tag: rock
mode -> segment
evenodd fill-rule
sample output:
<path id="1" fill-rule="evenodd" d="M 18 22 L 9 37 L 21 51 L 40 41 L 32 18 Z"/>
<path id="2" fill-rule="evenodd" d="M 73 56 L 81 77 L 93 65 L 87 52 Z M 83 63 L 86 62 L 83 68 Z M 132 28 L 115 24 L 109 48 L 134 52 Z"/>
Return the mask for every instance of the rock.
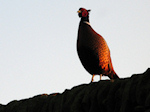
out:
<path id="1" fill-rule="evenodd" d="M 133 75 L 129 78 L 119 79 L 113 81 L 107 80 L 102 80 L 98 82 L 88 83 L 90 84 L 84 84 L 74 87 L 70 90 L 65 90 L 61 95 L 60 93 L 47 95 L 48 94 L 39 95 L 32 98 L 24 99 L 19 101 L 15 101 L 17 100 L 11 102 L 6 105 L 0 105 L 0 112 L 150 112 L 150 69 L 147 70 L 147 71 L 142 74 L 137 74 Z"/>

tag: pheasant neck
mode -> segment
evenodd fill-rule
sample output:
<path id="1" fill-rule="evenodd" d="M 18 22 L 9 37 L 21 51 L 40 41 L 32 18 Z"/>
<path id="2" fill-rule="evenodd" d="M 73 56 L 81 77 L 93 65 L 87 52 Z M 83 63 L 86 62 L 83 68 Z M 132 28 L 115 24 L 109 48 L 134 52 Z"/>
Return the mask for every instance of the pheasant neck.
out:
<path id="1" fill-rule="evenodd" d="M 89 20 L 89 16 L 85 17 L 83 17 L 81 18 L 81 22 L 86 23 L 88 25 L 90 25 Z"/>
<path id="2" fill-rule="evenodd" d="M 83 23 L 87 23 L 85 24 L 90 25 L 90 23 L 86 21 L 83 21 Z"/>
<path id="3" fill-rule="evenodd" d="M 85 21 L 89 22 L 89 16 L 85 17 L 83 17 L 82 16 L 81 21 Z"/>

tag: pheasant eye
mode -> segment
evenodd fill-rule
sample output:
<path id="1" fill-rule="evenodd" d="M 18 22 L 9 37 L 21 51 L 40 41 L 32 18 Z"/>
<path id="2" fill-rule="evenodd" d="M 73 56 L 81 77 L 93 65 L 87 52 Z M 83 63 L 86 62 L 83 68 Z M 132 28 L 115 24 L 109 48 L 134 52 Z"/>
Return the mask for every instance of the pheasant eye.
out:
<path id="1" fill-rule="evenodd" d="M 88 13 L 87 11 L 83 11 L 82 13 L 82 17 L 87 17 Z"/>

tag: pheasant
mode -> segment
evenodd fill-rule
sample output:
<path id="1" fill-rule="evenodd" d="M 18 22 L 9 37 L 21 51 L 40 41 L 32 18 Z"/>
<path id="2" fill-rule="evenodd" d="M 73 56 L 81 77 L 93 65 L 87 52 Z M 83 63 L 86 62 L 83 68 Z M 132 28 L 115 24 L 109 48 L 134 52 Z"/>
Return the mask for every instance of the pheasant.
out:
<path id="1" fill-rule="evenodd" d="M 110 51 L 108 46 L 104 38 L 96 32 L 94 30 L 91 26 L 89 22 L 89 14 L 90 10 L 86 10 L 85 8 L 80 8 L 78 12 L 78 15 L 81 19 L 79 25 L 78 33 L 77 44 L 77 52 L 80 60 L 85 69 L 92 75 L 92 77 L 91 81 L 92 83 L 95 75 L 100 75 L 100 81 L 101 79 L 102 75 L 107 76 L 111 79 L 117 79 L 119 78 L 117 74 L 115 72 L 113 68 L 113 67 L 110 55 Z"/>

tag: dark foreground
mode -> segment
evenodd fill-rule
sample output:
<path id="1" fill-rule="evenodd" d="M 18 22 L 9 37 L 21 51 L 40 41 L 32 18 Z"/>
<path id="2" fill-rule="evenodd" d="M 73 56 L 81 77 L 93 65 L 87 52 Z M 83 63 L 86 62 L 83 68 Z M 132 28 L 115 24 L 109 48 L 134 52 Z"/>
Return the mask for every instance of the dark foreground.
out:
<path id="1" fill-rule="evenodd" d="M 9 103 L 6 105 L 0 105 L 0 112 L 150 112 L 150 69 L 147 70 L 147 71 L 142 74 L 138 74 L 134 75 L 129 78 L 119 79 L 112 81 L 107 80 L 103 81 L 96 82 L 88 84 L 83 84 L 75 87 L 70 90 L 66 90 L 61 94 L 39 95 L 32 98 L 31 98 L 18 101 L 13 101 Z"/>

